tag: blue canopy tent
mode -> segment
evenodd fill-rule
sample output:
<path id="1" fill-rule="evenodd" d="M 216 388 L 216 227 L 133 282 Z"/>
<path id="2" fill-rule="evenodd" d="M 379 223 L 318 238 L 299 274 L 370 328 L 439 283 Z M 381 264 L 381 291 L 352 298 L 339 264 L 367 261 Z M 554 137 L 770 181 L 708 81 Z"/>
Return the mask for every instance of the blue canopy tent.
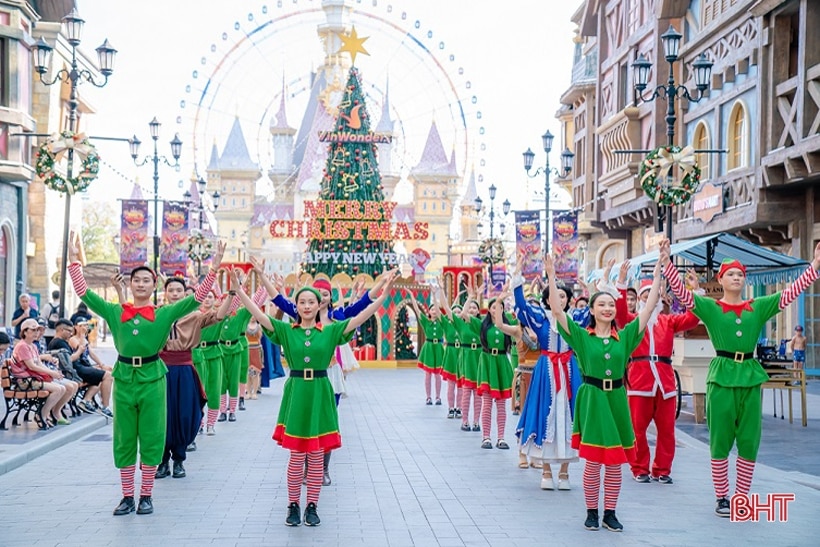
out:
<path id="1" fill-rule="evenodd" d="M 739 237 L 728 233 L 720 233 L 692 240 L 679 242 L 671 246 L 672 258 L 683 259 L 697 267 L 708 268 L 716 272 L 724 259 L 737 259 L 747 267 L 747 282 L 752 285 L 765 285 L 793 281 L 808 267 L 809 262 L 758 246 Z M 630 259 L 631 265 L 629 277 L 633 279 L 639 276 L 642 266 L 654 266 L 659 254 L 657 250 Z M 603 272 L 601 268 L 590 273 L 589 281 L 598 280 Z M 612 267 L 611 276 L 612 280 L 617 279 L 620 263 Z"/>

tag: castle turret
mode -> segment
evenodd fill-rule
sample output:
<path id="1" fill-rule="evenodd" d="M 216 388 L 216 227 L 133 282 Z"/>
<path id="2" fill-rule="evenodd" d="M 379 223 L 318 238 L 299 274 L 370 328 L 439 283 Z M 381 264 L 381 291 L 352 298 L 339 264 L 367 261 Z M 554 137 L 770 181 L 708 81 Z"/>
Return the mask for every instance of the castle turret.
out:
<path id="1" fill-rule="evenodd" d="M 297 131 L 288 124 L 286 110 L 286 94 L 285 81 L 283 75 L 279 110 L 271 120 L 269 129 L 272 136 L 273 158 L 273 164 L 267 175 L 273 184 L 277 201 L 288 201 L 292 199 L 293 189 L 292 179 L 296 171 L 294 163 L 294 137 Z"/>
<path id="2" fill-rule="evenodd" d="M 475 214 L 475 201 L 478 196 L 476 182 L 475 172 L 473 168 L 471 173 L 465 193 L 462 199 L 460 207 L 461 215 L 461 242 L 476 241 L 479 239 L 478 226 L 478 220 Z"/>

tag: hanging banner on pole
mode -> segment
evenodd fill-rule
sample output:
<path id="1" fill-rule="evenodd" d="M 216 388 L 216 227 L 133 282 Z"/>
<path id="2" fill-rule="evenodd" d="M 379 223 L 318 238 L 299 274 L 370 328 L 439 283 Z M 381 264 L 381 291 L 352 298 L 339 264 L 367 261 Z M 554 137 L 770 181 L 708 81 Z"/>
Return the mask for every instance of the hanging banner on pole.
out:
<path id="1" fill-rule="evenodd" d="M 123 200 L 121 212 L 120 253 L 120 273 L 127 274 L 137 267 L 146 265 L 148 256 L 148 200 Z"/>
<path id="2" fill-rule="evenodd" d="M 541 276 L 543 265 L 541 254 L 542 243 L 540 229 L 540 210 L 532 211 L 515 211 L 516 249 L 516 258 L 523 256 L 523 263 L 522 274 L 527 281 L 531 281 L 535 278 Z"/>
<path id="3" fill-rule="evenodd" d="M 577 223 L 577 214 L 573 211 L 552 211 L 553 234 L 552 243 L 552 250 L 555 262 L 556 277 L 566 284 L 572 284 L 577 281 L 578 273 L 578 264 L 577 251 L 579 241 Z"/>
<path id="4" fill-rule="evenodd" d="M 176 272 L 186 272 L 188 260 L 188 204 L 184 202 L 163 201 L 162 234 L 160 250 L 160 271 L 165 275 L 172 275 Z"/>

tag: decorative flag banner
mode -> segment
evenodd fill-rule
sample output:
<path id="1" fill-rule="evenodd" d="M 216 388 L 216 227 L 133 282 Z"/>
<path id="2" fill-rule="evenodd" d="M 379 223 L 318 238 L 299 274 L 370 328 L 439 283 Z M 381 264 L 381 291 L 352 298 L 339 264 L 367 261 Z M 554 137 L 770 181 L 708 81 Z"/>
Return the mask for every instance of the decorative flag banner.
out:
<path id="1" fill-rule="evenodd" d="M 186 272 L 188 261 L 188 204 L 184 202 L 163 201 L 162 234 L 160 249 L 160 271 L 166 275 L 173 275 L 176 271 Z"/>
<path id="2" fill-rule="evenodd" d="M 516 258 L 524 256 L 523 263 L 522 274 L 527 281 L 531 281 L 535 278 L 541 276 L 543 265 L 541 250 L 542 244 L 540 230 L 540 210 L 532 211 L 515 211 L 516 247 Z"/>
<path id="3" fill-rule="evenodd" d="M 120 251 L 120 273 L 127 274 L 137 267 L 146 265 L 148 256 L 148 200 L 123 200 L 121 214 Z"/>
<path id="4" fill-rule="evenodd" d="M 492 289 L 490 294 L 495 294 L 501 291 L 506 281 L 506 266 L 503 264 L 493 264 L 491 273 Z"/>
<path id="5" fill-rule="evenodd" d="M 578 265 L 577 250 L 579 242 L 577 223 L 577 214 L 573 211 L 552 211 L 553 232 L 552 249 L 555 262 L 556 277 L 566 284 L 571 285 L 577 281 L 578 273 Z"/>

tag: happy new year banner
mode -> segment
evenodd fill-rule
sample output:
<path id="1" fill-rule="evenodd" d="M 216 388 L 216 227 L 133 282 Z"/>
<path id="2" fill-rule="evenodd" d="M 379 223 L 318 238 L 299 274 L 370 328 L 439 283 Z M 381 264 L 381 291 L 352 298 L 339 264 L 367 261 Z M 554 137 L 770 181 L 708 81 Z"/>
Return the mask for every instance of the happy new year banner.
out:
<path id="1" fill-rule="evenodd" d="M 188 204 L 184 202 L 166 201 L 163 204 L 161 249 L 160 256 L 160 271 L 166 275 L 172 275 L 176 272 L 186 272 L 188 259 Z"/>
<path id="2" fill-rule="evenodd" d="M 128 275 L 135 267 L 146 265 L 148 253 L 148 237 L 147 233 L 148 215 L 148 200 L 123 200 L 121 211 L 120 252 L 120 272 Z"/>

